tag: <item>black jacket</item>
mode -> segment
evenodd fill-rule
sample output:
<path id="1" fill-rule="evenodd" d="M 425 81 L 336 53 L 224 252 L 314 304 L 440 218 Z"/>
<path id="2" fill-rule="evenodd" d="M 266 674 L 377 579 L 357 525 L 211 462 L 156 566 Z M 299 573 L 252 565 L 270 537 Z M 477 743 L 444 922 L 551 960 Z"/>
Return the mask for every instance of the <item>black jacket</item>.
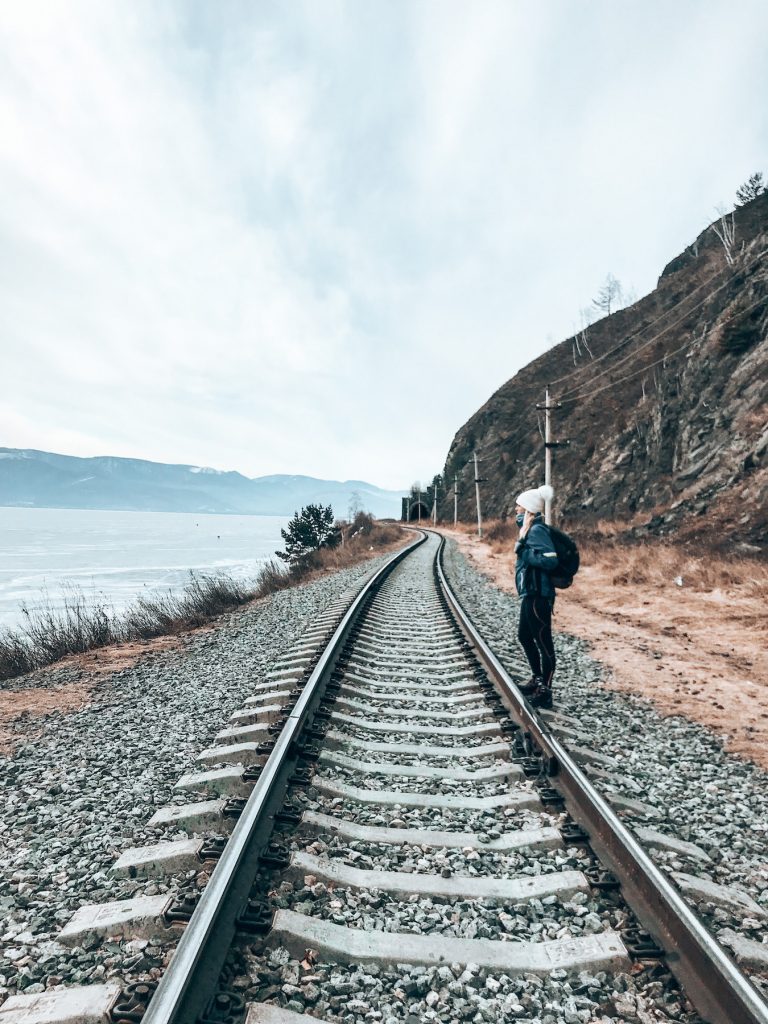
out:
<path id="1" fill-rule="evenodd" d="M 549 531 L 541 515 L 537 515 L 526 536 L 515 545 L 516 558 L 515 579 L 517 591 L 520 596 L 538 596 L 554 599 L 556 592 L 549 574 L 557 568 L 558 558 Z"/>

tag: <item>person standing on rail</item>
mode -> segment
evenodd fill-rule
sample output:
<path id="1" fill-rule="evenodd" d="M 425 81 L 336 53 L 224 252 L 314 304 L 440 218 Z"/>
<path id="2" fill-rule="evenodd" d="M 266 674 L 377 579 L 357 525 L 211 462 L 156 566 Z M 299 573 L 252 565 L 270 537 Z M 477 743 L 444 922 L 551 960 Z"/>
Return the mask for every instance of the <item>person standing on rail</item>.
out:
<path id="1" fill-rule="evenodd" d="M 553 707 L 552 682 L 556 666 L 556 659 L 551 623 L 555 597 L 555 588 L 550 575 L 558 566 L 558 556 L 543 517 L 545 502 L 553 498 L 553 489 L 546 484 L 538 488 L 525 491 L 517 496 L 515 509 L 519 535 L 515 548 L 517 558 L 515 570 L 516 589 L 521 599 L 518 636 L 532 671 L 531 681 L 518 687 L 535 707 L 548 708 Z"/>

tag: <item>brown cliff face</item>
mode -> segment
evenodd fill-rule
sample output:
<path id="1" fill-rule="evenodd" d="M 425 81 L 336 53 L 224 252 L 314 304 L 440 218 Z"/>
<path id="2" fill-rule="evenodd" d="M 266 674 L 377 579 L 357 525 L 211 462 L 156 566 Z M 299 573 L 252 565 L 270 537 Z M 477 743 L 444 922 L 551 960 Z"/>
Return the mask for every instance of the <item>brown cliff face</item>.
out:
<path id="1" fill-rule="evenodd" d="M 618 520 L 636 533 L 674 534 L 695 543 L 738 545 L 741 553 L 768 547 L 768 193 L 734 212 L 735 238 L 730 264 L 714 224 L 665 268 L 654 291 L 636 303 L 591 325 L 585 333 L 558 344 L 503 385 L 455 435 L 443 473 L 449 487 L 458 471 L 460 518 L 470 521 L 475 514 L 471 466 L 463 469 L 476 446 L 481 457 L 483 515 L 501 516 L 511 513 L 517 492 L 543 482 L 544 449 L 536 409 L 550 384 L 550 402 L 563 404 L 552 416 L 553 439 L 569 439 L 571 446 L 553 451 L 556 519 L 567 529 L 588 528 L 600 520 Z M 450 491 L 440 508 L 446 518 L 453 516 Z"/>

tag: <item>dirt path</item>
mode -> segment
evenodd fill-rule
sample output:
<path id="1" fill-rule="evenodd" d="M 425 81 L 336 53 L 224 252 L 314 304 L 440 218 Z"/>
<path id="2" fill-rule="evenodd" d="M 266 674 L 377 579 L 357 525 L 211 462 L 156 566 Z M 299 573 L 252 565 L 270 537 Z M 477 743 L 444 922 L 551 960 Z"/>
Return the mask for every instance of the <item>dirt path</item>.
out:
<path id="1" fill-rule="evenodd" d="M 616 567 L 609 554 L 602 560 L 582 567 L 572 588 L 558 597 L 554 626 L 589 642 L 595 658 L 607 668 L 606 687 L 647 697 L 664 713 L 682 715 L 722 735 L 729 751 L 745 756 L 768 770 L 768 616 L 765 612 L 767 595 L 736 586 L 710 590 L 675 585 L 673 578 L 665 586 L 641 587 L 614 583 Z M 443 530 L 455 539 L 477 567 L 504 590 L 514 591 L 513 554 L 494 552 L 489 545 L 460 531 Z"/>
<path id="2" fill-rule="evenodd" d="M 34 685 L 29 685 L 29 677 L 5 681 L 0 689 L 0 754 L 11 754 L 19 739 L 12 725 L 19 720 L 41 719 L 52 713 L 70 714 L 87 706 L 95 699 L 104 682 L 114 673 L 133 666 L 140 657 L 179 646 L 181 642 L 177 636 L 156 638 L 152 640 L 118 644 L 67 657 L 34 673 Z M 77 677 L 70 681 L 61 678 L 69 672 Z M 212 627 L 200 627 L 200 633 Z"/>
<path id="3" fill-rule="evenodd" d="M 19 740 L 11 727 L 14 722 L 31 717 L 39 718 L 53 712 L 70 713 L 90 704 L 95 687 L 93 682 L 86 683 L 75 682 L 59 685 L 45 690 L 29 689 L 15 691 L 3 690 L 0 694 L 0 754 L 10 754 Z"/>

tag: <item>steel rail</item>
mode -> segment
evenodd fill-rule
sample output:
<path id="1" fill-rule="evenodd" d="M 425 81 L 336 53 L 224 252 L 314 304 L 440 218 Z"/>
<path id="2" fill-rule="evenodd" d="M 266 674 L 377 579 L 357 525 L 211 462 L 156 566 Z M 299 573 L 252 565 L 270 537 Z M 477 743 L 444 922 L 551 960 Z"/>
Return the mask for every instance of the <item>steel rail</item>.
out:
<path id="1" fill-rule="evenodd" d="M 621 884 L 622 894 L 644 927 L 665 952 L 668 965 L 698 1012 L 713 1024 L 768 1024 L 768 1006 L 758 991 L 725 952 L 604 799 L 586 777 L 568 752 L 530 707 L 455 595 L 446 577 L 443 562 L 445 538 L 441 536 L 441 542 L 437 557 L 437 572 L 440 585 L 450 609 L 486 671 L 496 684 L 507 708 L 545 755 L 548 773 L 564 797 L 567 809 L 576 822 L 588 833 L 590 842 L 602 865 L 612 871 Z"/>
<path id="2" fill-rule="evenodd" d="M 222 967 L 236 930 L 236 922 L 248 899 L 260 856 L 269 841 L 274 814 L 282 805 L 288 777 L 296 760 L 296 743 L 322 693 L 347 638 L 370 596 L 396 566 L 427 538 L 420 530 L 420 536 L 389 559 L 364 586 L 349 607 L 312 672 L 257 780 L 239 819 L 142 1019 L 142 1024 L 188 1024 L 197 1020 L 215 994 Z"/>

